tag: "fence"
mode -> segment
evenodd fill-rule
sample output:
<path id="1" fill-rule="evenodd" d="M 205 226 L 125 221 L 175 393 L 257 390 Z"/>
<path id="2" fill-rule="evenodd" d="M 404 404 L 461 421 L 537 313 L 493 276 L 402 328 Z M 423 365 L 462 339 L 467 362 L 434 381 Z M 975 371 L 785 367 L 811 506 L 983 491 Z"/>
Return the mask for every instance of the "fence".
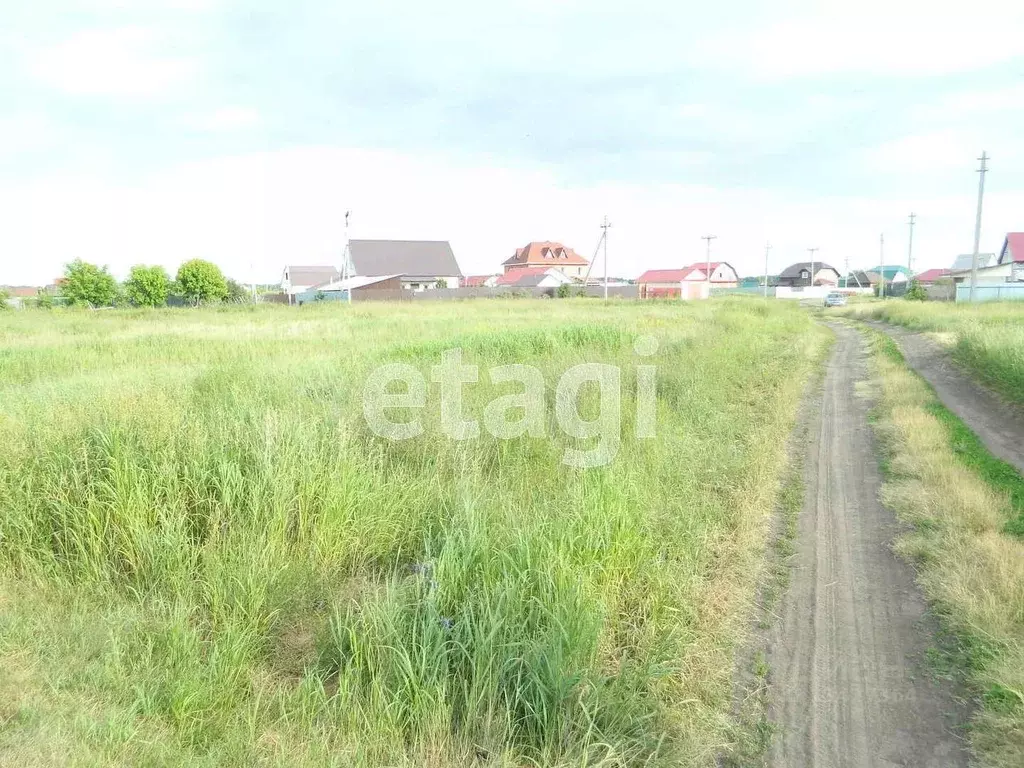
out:
<path id="1" fill-rule="evenodd" d="M 1004 284 L 988 284 L 976 285 L 973 298 L 974 302 L 1017 300 L 1024 300 L 1024 283 L 1008 283 Z M 969 284 L 961 283 L 956 286 L 956 301 L 961 303 L 971 301 Z"/>

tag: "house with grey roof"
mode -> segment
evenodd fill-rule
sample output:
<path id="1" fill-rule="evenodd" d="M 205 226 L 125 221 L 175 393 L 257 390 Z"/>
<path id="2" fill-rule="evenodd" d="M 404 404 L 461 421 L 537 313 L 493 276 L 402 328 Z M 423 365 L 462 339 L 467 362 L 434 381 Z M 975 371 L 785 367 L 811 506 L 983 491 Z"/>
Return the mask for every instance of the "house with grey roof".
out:
<path id="1" fill-rule="evenodd" d="M 783 287 L 806 287 L 814 285 L 836 285 L 841 277 L 837 269 L 826 263 L 818 261 L 819 262 L 798 262 L 790 265 L 779 274 L 776 285 Z"/>
<path id="2" fill-rule="evenodd" d="M 399 275 L 402 287 L 409 290 L 420 291 L 441 287 L 458 288 L 463 275 L 448 241 L 364 240 L 351 240 L 349 244 L 349 274 L 364 276 Z"/>

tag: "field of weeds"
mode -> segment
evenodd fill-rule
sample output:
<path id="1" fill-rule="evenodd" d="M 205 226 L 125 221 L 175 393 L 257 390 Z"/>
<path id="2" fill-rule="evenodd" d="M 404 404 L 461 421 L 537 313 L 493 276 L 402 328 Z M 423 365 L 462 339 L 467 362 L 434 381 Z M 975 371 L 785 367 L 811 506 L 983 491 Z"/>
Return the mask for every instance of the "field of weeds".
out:
<path id="1" fill-rule="evenodd" d="M 898 300 L 852 304 L 843 311 L 845 315 L 865 319 L 875 319 L 905 326 L 913 330 L 935 332 L 951 345 L 955 359 L 973 372 L 983 381 L 1009 399 L 1018 402 L 1024 402 L 1024 302 L 1005 301 L 974 304 L 943 302 L 919 302 Z"/>
<path id="2" fill-rule="evenodd" d="M 425 304 L 3 314 L 0 322 L 0 763 L 29 765 L 658 766 L 709 764 L 736 738 L 729 717 L 734 651 L 749 620 L 789 434 L 803 386 L 823 351 L 827 335 L 798 307 L 738 299 L 690 304 L 520 300 Z M 494 366 L 525 364 L 541 371 L 545 394 L 537 423 L 523 436 L 454 440 L 443 433 L 432 367 L 453 347 L 482 368 L 478 383 L 464 386 L 464 417 L 480 419 L 494 399 L 518 391 L 487 373 Z M 585 362 L 616 366 L 621 373 L 620 439 L 611 462 L 586 470 L 564 464 L 565 451 L 608 438 L 567 434 L 554 414 L 559 380 L 567 369 Z M 364 418 L 364 386 L 378 365 L 399 362 L 425 374 L 425 407 L 396 409 L 396 420 L 421 419 L 422 434 L 398 442 L 374 434 Z M 640 365 L 656 365 L 655 436 L 638 439 Z M 581 419 L 597 419 L 607 405 L 594 386 L 584 386 L 576 404 Z"/>

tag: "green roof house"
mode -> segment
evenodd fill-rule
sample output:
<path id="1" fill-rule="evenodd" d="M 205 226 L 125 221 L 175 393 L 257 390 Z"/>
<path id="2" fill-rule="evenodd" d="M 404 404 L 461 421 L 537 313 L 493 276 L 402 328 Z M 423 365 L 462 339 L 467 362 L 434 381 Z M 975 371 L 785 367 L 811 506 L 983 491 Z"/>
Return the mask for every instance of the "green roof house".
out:
<path id="1" fill-rule="evenodd" d="M 870 268 L 869 272 L 874 272 L 883 276 L 886 282 L 907 282 L 910 278 L 910 274 L 905 266 L 895 265 L 882 265 Z"/>

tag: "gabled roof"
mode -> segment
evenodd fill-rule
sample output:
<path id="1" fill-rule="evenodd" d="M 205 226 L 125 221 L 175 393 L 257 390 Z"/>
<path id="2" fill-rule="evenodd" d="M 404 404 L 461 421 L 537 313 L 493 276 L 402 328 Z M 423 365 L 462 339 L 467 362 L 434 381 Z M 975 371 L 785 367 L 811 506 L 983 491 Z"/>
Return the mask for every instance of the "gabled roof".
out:
<path id="1" fill-rule="evenodd" d="M 10 298 L 28 298 L 37 296 L 42 289 L 34 286 L 0 286 L 0 292 L 6 292 Z"/>
<path id="2" fill-rule="evenodd" d="M 681 282 L 688 279 L 688 277 L 696 271 L 693 267 L 685 267 L 681 269 L 661 269 L 649 270 L 645 272 L 637 279 L 636 283 L 674 283 Z"/>
<path id="3" fill-rule="evenodd" d="M 909 276 L 909 272 L 906 266 L 898 265 L 879 265 L 869 270 L 885 276 L 883 277 L 887 280 L 892 280 L 896 274 L 901 272 Z"/>
<path id="4" fill-rule="evenodd" d="M 973 254 L 962 254 L 957 256 L 951 268 L 953 272 L 968 270 L 972 269 Z M 995 253 L 979 253 L 978 258 L 978 264 L 979 268 L 991 266 L 997 263 L 997 258 Z"/>
<path id="5" fill-rule="evenodd" d="M 341 274 L 336 267 L 324 265 L 318 266 L 286 266 L 285 271 L 292 286 L 319 285 L 337 279 Z"/>
<path id="6" fill-rule="evenodd" d="M 1008 233 L 1004 241 L 1003 247 L 1000 253 L 998 263 L 1020 263 L 1024 262 L 1024 232 L 1018 232 L 1016 233 Z"/>
<path id="7" fill-rule="evenodd" d="M 445 241 L 367 240 L 350 240 L 349 253 L 355 274 L 375 276 L 384 275 L 398 275 L 432 277 L 461 277 L 462 275 L 449 243 Z"/>
<path id="8" fill-rule="evenodd" d="M 503 265 L 527 264 L 532 265 L 538 265 L 551 262 L 552 266 L 567 265 L 577 265 L 584 266 L 589 265 L 589 261 L 570 248 L 560 243 L 552 241 L 535 241 L 522 248 L 517 248 L 515 254 L 504 262 Z"/>
<path id="9" fill-rule="evenodd" d="M 472 276 L 467 276 L 463 278 L 462 283 L 463 287 L 482 287 L 489 279 L 501 277 L 498 275 L 474 275 Z"/>
<path id="10" fill-rule="evenodd" d="M 512 269 L 497 278 L 495 285 L 506 286 L 515 285 L 523 287 L 536 286 L 545 276 L 552 274 L 566 282 L 571 282 L 570 278 L 562 273 L 556 267 L 523 267 Z"/>
<path id="11" fill-rule="evenodd" d="M 930 283 L 947 276 L 951 275 L 951 270 L 944 268 L 933 268 L 920 273 L 913 278 L 922 283 Z"/>
<path id="12" fill-rule="evenodd" d="M 779 275 L 780 278 L 799 278 L 801 270 L 805 270 L 810 271 L 812 264 L 811 262 L 797 262 L 785 268 Z M 822 269 L 829 269 L 839 274 L 837 270 L 829 264 L 824 262 L 815 261 L 813 265 L 815 269 L 815 273 Z"/>
<path id="13" fill-rule="evenodd" d="M 840 287 L 869 287 L 881 282 L 881 275 L 873 271 L 853 270 L 846 276 L 840 279 Z"/>
<path id="14" fill-rule="evenodd" d="M 706 275 L 709 268 L 713 274 L 720 266 L 726 266 L 738 277 L 735 269 L 728 262 L 717 262 L 713 261 L 708 264 L 708 262 L 696 262 L 686 267 L 688 269 L 700 270 Z M 712 282 L 723 282 L 722 280 L 716 280 L 712 279 Z M 725 280 L 724 282 L 734 282 L 731 280 Z"/>

